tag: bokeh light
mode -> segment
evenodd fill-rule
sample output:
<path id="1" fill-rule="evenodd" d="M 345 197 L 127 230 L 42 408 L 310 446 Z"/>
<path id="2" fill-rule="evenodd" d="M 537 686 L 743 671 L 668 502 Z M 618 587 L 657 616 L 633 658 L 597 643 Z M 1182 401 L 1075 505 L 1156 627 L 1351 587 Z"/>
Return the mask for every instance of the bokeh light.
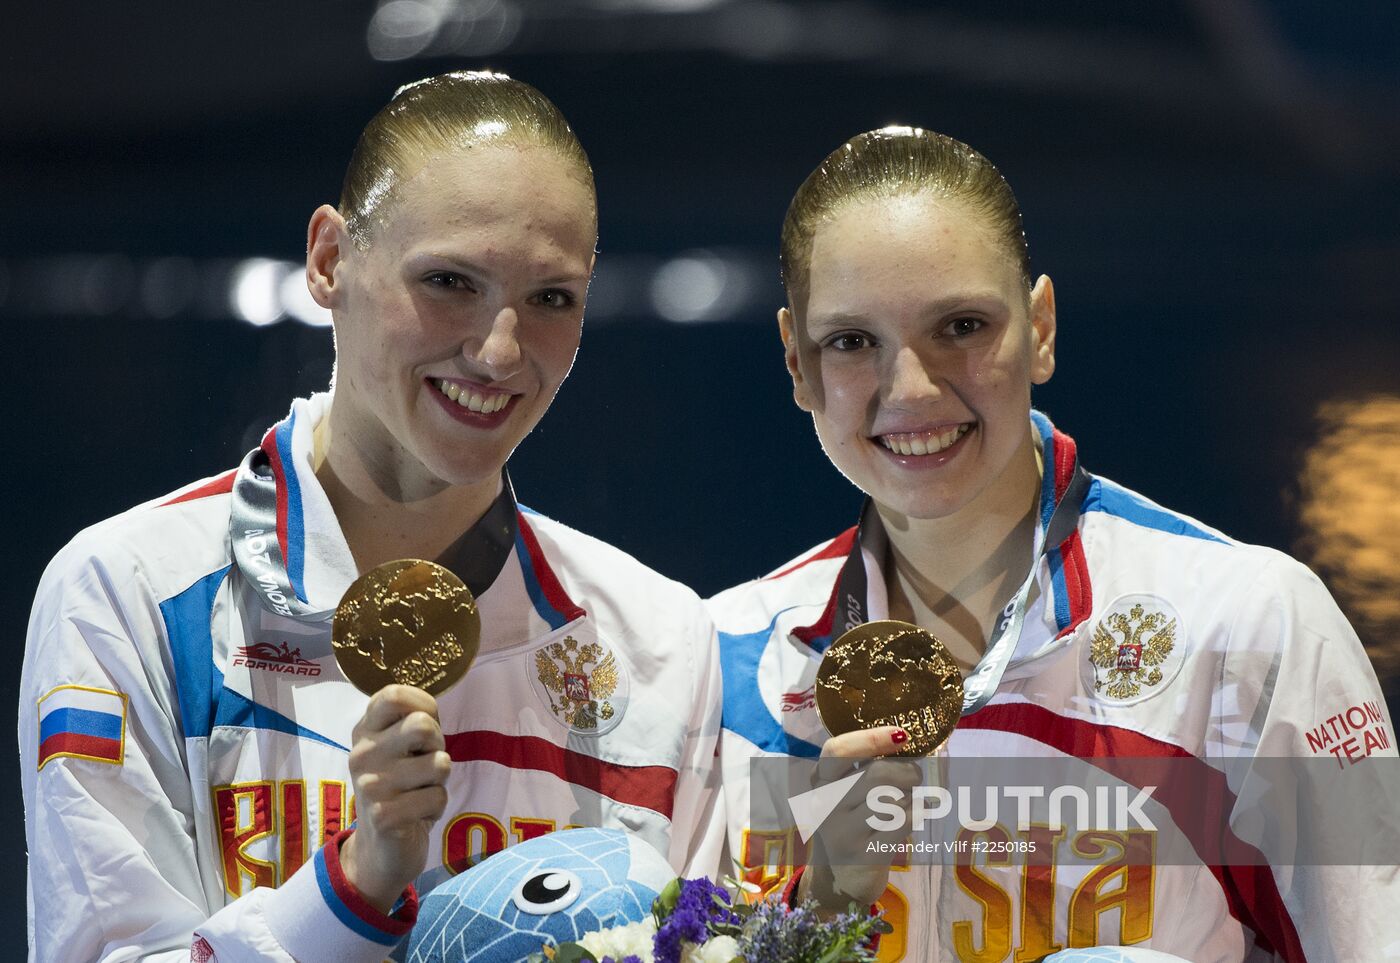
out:
<path id="1" fill-rule="evenodd" d="M 1400 670 L 1400 395 L 1378 394 L 1359 399 L 1326 401 L 1318 410 L 1319 437 L 1305 454 L 1299 480 L 1298 520 L 1301 531 L 1297 551 L 1325 579 L 1364 642 L 1380 675 Z"/>

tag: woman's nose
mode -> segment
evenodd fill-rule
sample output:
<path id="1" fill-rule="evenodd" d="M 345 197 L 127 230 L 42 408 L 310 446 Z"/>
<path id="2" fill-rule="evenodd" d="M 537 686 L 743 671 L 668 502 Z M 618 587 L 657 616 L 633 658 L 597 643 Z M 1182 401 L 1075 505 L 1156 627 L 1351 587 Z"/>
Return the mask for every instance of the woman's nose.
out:
<path id="1" fill-rule="evenodd" d="M 898 349 L 894 357 L 889 374 L 888 396 L 892 402 L 919 401 L 938 397 L 942 394 L 941 380 L 930 361 L 913 348 L 906 346 Z"/>
<path id="2" fill-rule="evenodd" d="M 470 355 L 480 364 L 486 367 L 494 380 L 503 380 L 516 372 L 521 365 L 522 355 L 518 335 L 519 319 L 514 307 L 504 307 L 495 314 L 491 321 L 490 327 L 476 352 Z"/>

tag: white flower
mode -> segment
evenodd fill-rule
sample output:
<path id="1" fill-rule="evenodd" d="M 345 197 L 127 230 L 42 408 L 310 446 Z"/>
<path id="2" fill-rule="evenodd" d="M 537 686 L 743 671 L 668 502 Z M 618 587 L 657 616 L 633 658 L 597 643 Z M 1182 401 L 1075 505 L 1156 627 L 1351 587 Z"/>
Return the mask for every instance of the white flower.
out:
<path id="1" fill-rule="evenodd" d="M 703 945 L 685 944 L 681 958 L 682 963 L 728 963 L 740 955 L 738 943 L 732 936 L 723 935 L 707 940 Z"/>
<path id="2" fill-rule="evenodd" d="M 642 921 L 587 934 L 577 941 L 582 946 L 599 959 L 606 955 L 618 960 L 630 955 L 635 955 L 645 963 L 653 963 L 653 938 L 656 932 L 655 920 L 649 916 Z"/>

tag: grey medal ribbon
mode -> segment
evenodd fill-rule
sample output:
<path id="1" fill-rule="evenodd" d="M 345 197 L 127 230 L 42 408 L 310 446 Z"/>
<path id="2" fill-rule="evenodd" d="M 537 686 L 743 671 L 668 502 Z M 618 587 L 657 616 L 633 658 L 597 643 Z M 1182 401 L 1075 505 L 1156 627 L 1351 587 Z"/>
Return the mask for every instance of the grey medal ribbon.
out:
<path id="1" fill-rule="evenodd" d="M 272 613 L 295 619 L 326 620 L 333 614 L 333 609 L 318 611 L 299 598 L 292 584 L 277 535 L 277 487 L 267 451 L 257 447 L 244 458 L 238 469 L 233 487 L 230 523 L 230 537 L 235 561 L 241 574 L 256 591 L 264 607 Z"/>
<path id="2" fill-rule="evenodd" d="M 1064 541 L 1077 526 L 1081 506 L 1091 480 L 1076 458 L 1071 481 L 1047 523 L 1042 549 L 1021 587 L 1002 612 L 985 654 L 974 670 L 964 680 L 963 716 L 970 715 L 985 706 L 993 696 L 1013 655 L 1022 632 L 1029 599 L 1041 558 Z"/>

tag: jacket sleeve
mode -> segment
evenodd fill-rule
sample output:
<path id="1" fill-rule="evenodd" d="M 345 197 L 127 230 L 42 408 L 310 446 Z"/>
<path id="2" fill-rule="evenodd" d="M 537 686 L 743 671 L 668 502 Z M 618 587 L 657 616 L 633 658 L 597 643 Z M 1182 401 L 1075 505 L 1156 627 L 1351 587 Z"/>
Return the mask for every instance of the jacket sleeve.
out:
<path id="1" fill-rule="evenodd" d="M 28 631 L 19 710 L 19 734 L 29 865 L 31 959 L 42 961 L 192 960 L 382 960 L 416 917 L 416 898 L 406 898 L 395 919 L 383 916 L 365 903 L 339 871 L 340 836 L 332 840 L 277 890 L 259 888 L 235 900 L 224 894 L 217 828 L 200 824 L 194 793 L 208 791 L 202 774 L 204 739 L 184 739 L 159 604 L 139 566 L 124 552 L 95 553 L 81 536 L 51 563 L 38 589 Z"/>
<path id="2" fill-rule="evenodd" d="M 693 701 L 673 806 L 670 862 L 675 866 L 684 866 L 683 876 L 716 879 L 724 872 L 721 862 L 725 831 L 724 802 L 721 793 L 717 758 L 722 698 L 717 636 L 711 620 L 697 600 L 690 652 L 695 653 L 695 673 Z"/>
<path id="3" fill-rule="evenodd" d="M 1400 813 L 1395 804 L 1400 787 L 1394 728 L 1374 672 L 1358 638 L 1319 579 L 1298 562 L 1276 555 L 1261 573 L 1235 615 L 1217 710 L 1228 722 L 1220 729 L 1225 751 L 1237 760 L 1227 768 L 1235 800 L 1230 820 L 1232 829 L 1258 843 L 1268 866 L 1229 866 L 1229 882 L 1237 904 L 1253 910 L 1258 938 L 1281 960 L 1331 961 L 1400 959 Z"/>

